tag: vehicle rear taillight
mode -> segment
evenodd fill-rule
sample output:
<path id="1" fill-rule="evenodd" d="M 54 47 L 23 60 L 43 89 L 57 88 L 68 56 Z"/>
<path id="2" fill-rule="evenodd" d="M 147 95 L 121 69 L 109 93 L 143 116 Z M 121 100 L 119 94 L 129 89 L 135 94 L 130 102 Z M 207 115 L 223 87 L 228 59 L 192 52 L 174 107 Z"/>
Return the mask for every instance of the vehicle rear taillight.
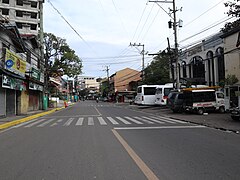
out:
<path id="1" fill-rule="evenodd" d="M 169 97 L 167 96 L 163 96 L 163 99 L 167 99 Z"/>

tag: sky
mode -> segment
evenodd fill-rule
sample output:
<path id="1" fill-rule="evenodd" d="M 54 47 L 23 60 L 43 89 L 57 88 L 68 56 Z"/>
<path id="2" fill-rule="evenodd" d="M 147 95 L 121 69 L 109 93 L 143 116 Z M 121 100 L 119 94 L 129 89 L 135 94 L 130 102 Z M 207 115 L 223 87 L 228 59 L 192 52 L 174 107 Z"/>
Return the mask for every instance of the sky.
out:
<path id="1" fill-rule="evenodd" d="M 168 29 L 168 22 L 172 15 L 173 3 L 169 0 L 158 3 L 150 2 L 146 0 L 69 0 L 65 1 L 59 0 L 46 0 L 44 4 L 44 32 L 51 33 L 66 40 L 67 43 L 76 53 L 82 60 L 83 67 L 82 71 L 84 76 L 103 77 L 107 76 L 106 68 L 109 67 L 109 76 L 118 71 L 128 67 L 136 70 L 141 71 L 142 67 L 142 56 L 143 44 L 145 51 L 145 56 L 144 61 L 145 67 L 151 63 L 153 57 L 147 54 L 153 54 L 166 49 L 168 45 L 167 38 L 170 40 L 170 46 L 174 47 L 174 40 L 173 29 Z M 189 45 L 202 40 L 220 31 L 226 22 L 232 21 L 232 19 L 226 20 L 229 18 L 226 13 L 228 9 L 223 4 L 227 0 L 203 0 L 199 1 L 187 0 L 176 0 L 176 16 L 177 22 L 183 21 L 182 27 L 177 26 L 177 38 L 180 49 L 187 47 Z M 141 46 L 129 46 L 135 43 Z"/>

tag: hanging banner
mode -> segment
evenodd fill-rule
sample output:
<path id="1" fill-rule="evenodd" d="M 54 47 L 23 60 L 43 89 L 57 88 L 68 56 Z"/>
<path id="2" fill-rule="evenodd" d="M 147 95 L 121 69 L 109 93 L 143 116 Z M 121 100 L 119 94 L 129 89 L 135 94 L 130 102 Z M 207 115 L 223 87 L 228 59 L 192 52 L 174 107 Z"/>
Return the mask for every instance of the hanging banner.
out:
<path id="1" fill-rule="evenodd" d="M 23 77 L 25 77 L 26 67 L 26 61 L 23 60 L 18 56 L 12 52 L 10 50 L 6 49 L 5 60 L 5 69 L 9 70 L 10 71 Z"/>
<path id="2" fill-rule="evenodd" d="M 17 79 L 4 75 L 2 75 L 2 87 L 5 88 L 16 90 L 20 90 L 21 91 L 26 90 L 26 83 L 22 80 Z"/>

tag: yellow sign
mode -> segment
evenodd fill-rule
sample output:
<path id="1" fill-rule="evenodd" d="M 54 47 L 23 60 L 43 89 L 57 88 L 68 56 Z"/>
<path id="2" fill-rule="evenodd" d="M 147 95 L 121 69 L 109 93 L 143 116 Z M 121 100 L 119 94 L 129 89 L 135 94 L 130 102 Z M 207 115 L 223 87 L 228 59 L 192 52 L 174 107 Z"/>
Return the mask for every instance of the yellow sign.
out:
<path id="1" fill-rule="evenodd" d="M 26 68 L 26 61 L 23 60 L 18 56 L 12 52 L 7 49 L 6 48 L 5 63 L 5 67 L 6 69 L 19 75 L 24 77 L 25 76 Z"/>

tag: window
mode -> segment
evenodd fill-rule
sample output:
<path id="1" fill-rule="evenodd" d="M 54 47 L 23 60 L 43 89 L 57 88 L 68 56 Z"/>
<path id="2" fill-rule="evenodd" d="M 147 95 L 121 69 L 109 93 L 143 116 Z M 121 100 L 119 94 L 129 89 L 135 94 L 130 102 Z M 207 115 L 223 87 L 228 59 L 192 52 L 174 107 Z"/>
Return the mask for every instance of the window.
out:
<path id="1" fill-rule="evenodd" d="M 30 63 L 31 63 L 31 51 L 29 50 L 27 50 L 27 62 Z"/>
<path id="2" fill-rule="evenodd" d="M 144 95 L 155 95 L 156 89 L 156 87 L 144 87 Z"/>
<path id="3" fill-rule="evenodd" d="M 31 13 L 31 18 L 36 19 L 37 19 L 37 13 Z"/>
<path id="4" fill-rule="evenodd" d="M 23 11 L 16 11 L 16 16 L 19 17 L 23 17 Z"/>
<path id="5" fill-rule="evenodd" d="M 16 5 L 21 6 L 23 6 L 23 0 L 17 0 L 16 3 Z"/>
<path id="6" fill-rule="evenodd" d="M 165 88 L 164 91 L 164 96 L 168 96 L 171 90 L 173 90 L 173 88 Z"/>
<path id="7" fill-rule="evenodd" d="M 2 0 L 2 3 L 7 4 L 9 4 L 9 0 Z"/>
<path id="8" fill-rule="evenodd" d="M 31 30 L 37 30 L 37 25 L 35 24 L 31 24 L 30 27 Z"/>
<path id="9" fill-rule="evenodd" d="M 16 22 L 17 28 L 22 29 L 23 27 L 22 23 Z"/>
<path id="10" fill-rule="evenodd" d="M 9 15 L 9 10 L 7 9 L 2 9 L 2 15 Z"/>
<path id="11" fill-rule="evenodd" d="M 142 93 L 142 87 L 138 87 L 137 92 L 138 93 Z"/>
<path id="12" fill-rule="evenodd" d="M 31 2 L 31 7 L 33 8 L 37 8 L 37 2 Z"/>

